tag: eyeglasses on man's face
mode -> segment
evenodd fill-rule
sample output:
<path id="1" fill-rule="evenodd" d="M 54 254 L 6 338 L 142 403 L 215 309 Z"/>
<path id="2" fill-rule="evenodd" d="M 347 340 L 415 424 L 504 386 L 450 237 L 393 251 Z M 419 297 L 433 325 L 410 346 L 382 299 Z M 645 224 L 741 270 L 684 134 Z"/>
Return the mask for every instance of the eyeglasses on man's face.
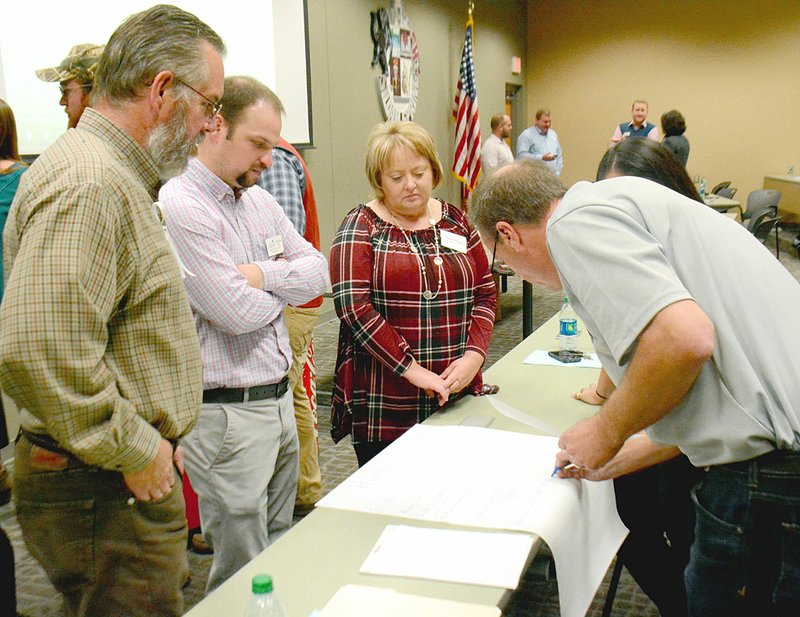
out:
<path id="1" fill-rule="evenodd" d="M 195 93 L 205 101 L 206 111 L 207 118 L 212 118 L 218 114 L 219 114 L 222 108 L 222 103 L 218 101 L 216 102 L 211 99 L 181 79 L 176 76 L 175 80 Z"/>

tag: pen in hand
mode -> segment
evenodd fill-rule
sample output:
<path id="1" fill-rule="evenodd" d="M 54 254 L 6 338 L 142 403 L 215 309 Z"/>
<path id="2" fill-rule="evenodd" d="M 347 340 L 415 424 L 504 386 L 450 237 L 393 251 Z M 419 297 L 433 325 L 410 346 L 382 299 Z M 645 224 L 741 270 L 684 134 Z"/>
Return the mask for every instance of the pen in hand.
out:
<path id="1" fill-rule="evenodd" d="M 570 463 L 562 467 L 558 466 L 554 467 L 554 469 L 551 475 L 551 477 L 555 477 L 558 471 L 572 469 L 580 467 L 574 463 Z"/>

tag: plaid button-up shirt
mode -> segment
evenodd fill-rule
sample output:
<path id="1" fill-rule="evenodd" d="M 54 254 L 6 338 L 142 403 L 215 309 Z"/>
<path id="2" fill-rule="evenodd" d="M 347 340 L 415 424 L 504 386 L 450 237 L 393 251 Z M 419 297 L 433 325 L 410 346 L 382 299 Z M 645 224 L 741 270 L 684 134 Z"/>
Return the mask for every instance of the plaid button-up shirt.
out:
<path id="1" fill-rule="evenodd" d="M 87 108 L 77 128 L 61 136 L 24 175 L 4 232 L 6 287 L 0 314 L 0 384 L 22 409 L 22 426 L 33 432 L 47 433 L 88 464 L 124 471 L 139 470 L 154 460 L 161 438 L 176 438 L 188 432 L 196 421 L 202 397 L 202 367 L 199 346 L 179 268 L 154 211 L 153 199 L 159 178 L 154 161 L 140 145 L 96 111 Z"/>

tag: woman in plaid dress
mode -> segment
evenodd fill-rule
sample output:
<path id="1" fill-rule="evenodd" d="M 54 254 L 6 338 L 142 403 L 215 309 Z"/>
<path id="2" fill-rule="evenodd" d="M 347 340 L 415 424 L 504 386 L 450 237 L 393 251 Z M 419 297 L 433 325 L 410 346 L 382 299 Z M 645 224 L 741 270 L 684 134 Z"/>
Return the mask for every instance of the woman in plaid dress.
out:
<path id="1" fill-rule="evenodd" d="M 442 179 L 442 168 L 430 134 L 414 122 L 390 122 L 376 126 L 369 137 L 365 171 L 377 197 L 353 209 L 340 225 L 331 250 L 330 265 L 336 311 L 341 320 L 332 412 L 332 436 L 336 442 L 350 433 L 361 466 L 400 435 L 464 392 L 483 393 L 481 369 L 491 337 L 496 303 L 495 286 L 477 232 L 471 228 L 463 211 L 430 195 Z"/>

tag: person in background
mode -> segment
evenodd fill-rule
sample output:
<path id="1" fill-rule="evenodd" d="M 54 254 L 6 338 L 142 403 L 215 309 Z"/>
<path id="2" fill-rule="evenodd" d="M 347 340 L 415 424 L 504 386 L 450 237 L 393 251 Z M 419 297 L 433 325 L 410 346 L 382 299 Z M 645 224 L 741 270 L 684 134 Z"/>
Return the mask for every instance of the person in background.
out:
<path id="1" fill-rule="evenodd" d="M 543 108 L 536 111 L 534 125 L 522 132 L 517 139 L 517 160 L 531 159 L 543 162 L 556 176 L 560 176 L 563 170 L 563 155 L 562 148 L 556 133 L 551 127 L 552 123 L 550 109 Z"/>
<path id="2" fill-rule="evenodd" d="M 7 217 L 22 174 L 27 170 L 27 166 L 20 161 L 15 117 L 11 108 L 4 100 L 0 98 L 0 235 L 5 225 Z M 16 592 L 13 548 L 4 530 L 0 529 L 0 614 L 16 616 Z M 11 495 L 11 483 L 9 474 L 0 459 L 0 506 L 9 503 Z M 0 397 L 0 450 L 8 445 L 9 441 L 2 401 Z M 3 281 L 2 265 L 0 262 L 0 300 L 2 299 Z M 0 237 L 0 255 L 2 255 L 2 243 Z"/>
<path id="3" fill-rule="evenodd" d="M 0 313 L 0 386 L 20 407 L 21 432 L 15 450 L 14 491 L 17 515 L 26 545 L 64 597 L 66 615 L 183 615 L 182 587 L 188 576 L 186 519 L 180 476 L 183 452 L 175 443 L 197 422 L 202 390 L 202 356 L 180 270 L 153 203 L 159 182 L 186 167 L 187 157 L 207 128 L 223 88 L 222 39 L 198 17 L 172 6 L 160 5 L 128 17 L 112 35 L 98 65 L 93 88 L 94 107 L 86 109 L 77 128 L 69 130 L 42 154 L 22 178 L 3 236 L 6 282 Z"/>
<path id="4" fill-rule="evenodd" d="M 293 358 L 288 377 L 293 393 L 294 410 L 300 450 L 300 462 L 294 512 L 296 516 L 307 514 L 322 496 L 317 427 L 316 392 L 316 374 L 313 357 L 309 354 L 313 351 L 313 331 L 318 322 L 322 300 L 321 296 L 299 306 L 287 305 L 284 311 L 284 320 L 289 333 Z M 277 201 L 295 228 L 316 250 L 320 250 L 320 236 L 315 197 L 310 175 L 304 160 L 291 144 L 282 137 L 273 151 L 272 164 L 263 171 L 257 184 L 268 191 Z"/>
<path id="5" fill-rule="evenodd" d="M 687 615 L 687 603 L 684 573 L 694 535 L 695 516 L 690 491 L 702 475 L 676 447 L 654 444 L 644 432 L 637 436 L 637 462 L 630 458 L 626 464 L 640 470 L 622 475 L 611 466 L 604 473 L 613 478 L 618 512 L 629 533 L 618 552 L 618 557 L 664 617 L 682 617 Z M 702 200 L 685 169 L 664 145 L 649 139 L 624 140 L 607 150 L 598 167 L 597 181 L 620 176 L 633 176 L 649 179 L 702 204 Z M 573 394 L 575 398 L 589 405 L 602 405 L 614 389 L 614 384 L 605 371 L 601 370 L 599 381 Z"/>
<path id="6" fill-rule="evenodd" d="M 431 135 L 414 122 L 389 122 L 375 126 L 368 139 L 365 171 L 376 198 L 355 208 L 345 217 L 333 241 L 330 262 L 335 309 L 341 319 L 332 408 L 332 436 L 337 442 L 350 433 L 359 464 L 363 465 L 411 427 L 427 418 L 444 404 L 461 393 L 484 394 L 481 369 L 492 333 L 496 301 L 495 287 L 479 237 L 459 208 L 430 196 L 442 179 L 442 169 Z"/>
<path id="7" fill-rule="evenodd" d="M 0 98 L 0 234 L 4 228 L 8 215 L 22 175 L 29 168 L 21 160 L 19 155 L 16 123 L 14 114 L 11 108 L 4 100 Z M 2 300 L 3 280 L 3 274 L 2 263 L 0 263 L 0 300 Z M 5 430 L 4 423 L 0 428 L 0 436 Z M 2 253 L 2 240 L 0 236 L 0 256 Z"/>
<path id="8" fill-rule="evenodd" d="M 630 137 L 648 138 L 656 141 L 660 141 L 660 136 L 658 127 L 646 120 L 648 112 L 648 103 L 643 100 L 635 100 L 631 108 L 632 118 L 631 122 L 623 122 L 616 126 L 610 142 L 610 147 Z"/>
<path id="9" fill-rule="evenodd" d="M 511 149 L 505 140 L 511 135 L 512 125 L 510 117 L 505 114 L 498 114 L 492 117 L 490 124 L 492 134 L 485 140 L 481 150 L 481 164 L 485 177 L 489 177 L 498 169 L 514 161 L 514 159 Z"/>
<path id="10" fill-rule="evenodd" d="M 695 536 L 685 574 L 689 616 L 800 614 L 800 554 L 793 549 L 800 514 L 800 367 L 798 307 L 800 303 L 800 285 L 746 228 L 682 195 L 641 177 L 615 177 L 593 183 L 578 182 L 569 189 L 539 163 L 524 161 L 509 166 L 477 188 L 470 216 L 484 238 L 498 236 L 497 253 L 524 279 L 564 291 L 589 333 L 604 370 L 616 388 L 595 391 L 607 397 L 599 411 L 561 433 L 555 464 L 560 478 L 607 479 L 639 469 L 641 461 L 660 462 L 664 446 L 678 448 L 702 474 L 692 493 L 696 515 Z M 645 428 L 656 449 L 634 436 Z M 775 324 L 781 324 L 781 336 L 775 336 Z M 651 451 L 640 457 L 639 448 Z"/>
<path id="11" fill-rule="evenodd" d="M 608 149 L 599 163 L 596 180 L 619 176 L 633 176 L 648 179 L 671 189 L 705 205 L 687 171 L 664 145 L 652 140 L 633 140 L 620 143 Z"/>
<path id="12" fill-rule="evenodd" d="M 90 96 L 98 64 L 105 45 L 80 44 L 72 47 L 67 55 L 58 66 L 37 70 L 35 75 L 41 80 L 47 82 L 58 82 L 61 94 L 60 105 L 64 106 L 68 119 L 68 129 L 76 127 L 84 111 L 90 104 Z"/>
<path id="13" fill-rule="evenodd" d="M 159 193 L 169 234 L 187 273 L 185 283 L 203 351 L 203 402 L 197 426 L 184 438 L 186 466 L 198 496 L 204 539 L 215 551 L 206 589 L 210 593 L 291 527 L 298 475 L 298 443 L 292 399 L 287 377 L 292 363 L 292 349 L 282 315 L 287 303 L 299 305 L 320 295 L 328 286 L 327 263 L 323 255 L 299 235 L 273 197 L 255 184 L 272 161 L 274 147 L 279 143 L 284 108 L 275 93 L 251 77 L 227 77 L 213 131 L 209 132 L 185 173 L 169 181 Z"/>
<path id="14" fill-rule="evenodd" d="M 679 111 L 675 110 L 671 110 L 661 115 L 661 124 L 664 137 L 662 142 L 664 146 L 674 153 L 685 168 L 687 164 L 690 148 L 688 140 L 685 136 L 686 126 L 685 119 Z"/>

